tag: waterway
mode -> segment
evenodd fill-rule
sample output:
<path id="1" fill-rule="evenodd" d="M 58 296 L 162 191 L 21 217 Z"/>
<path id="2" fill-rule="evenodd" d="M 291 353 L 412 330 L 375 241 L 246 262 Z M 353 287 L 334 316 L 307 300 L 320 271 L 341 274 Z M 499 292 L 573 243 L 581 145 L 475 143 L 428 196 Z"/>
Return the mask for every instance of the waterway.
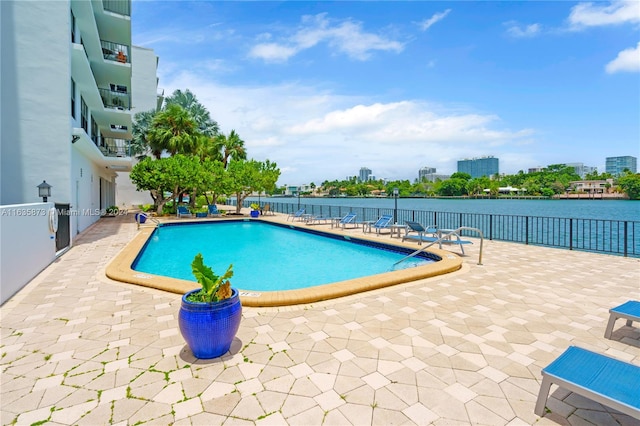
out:
<path id="1" fill-rule="evenodd" d="M 640 221 L 640 201 L 620 200 L 566 200 L 544 199 L 452 199 L 430 198 L 397 198 L 397 209 L 402 210 L 431 211 L 442 212 L 491 214 L 585 219 L 594 219 L 628 221 Z M 260 197 L 260 204 L 271 203 L 284 203 L 305 206 L 305 205 L 340 206 L 394 209 L 396 200 L 392 198 L 359 198 L 343 197 L 339 198 L 309 197 L 294 198 L 288 197 Z M 259 197 L 251 197 L 248 202 L 257 202 Z"/>

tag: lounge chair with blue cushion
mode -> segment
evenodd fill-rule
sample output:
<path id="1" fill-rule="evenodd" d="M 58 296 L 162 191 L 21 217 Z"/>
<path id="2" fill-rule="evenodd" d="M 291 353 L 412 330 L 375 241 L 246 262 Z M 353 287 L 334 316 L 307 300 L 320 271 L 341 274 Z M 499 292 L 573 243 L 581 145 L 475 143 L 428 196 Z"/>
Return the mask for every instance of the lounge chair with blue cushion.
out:
<path id="1" fill-rule="evenodd" d="M 293 221 L 298 220 L 302 220 L 302 218 L 305 212 L 305 208 L 300 208 L 297 212 L 289 214 L 286 219 L 287 221 L 290 219 Z"/>
<path id="2" fill-rule="evenodd" d="M 193 215 L 188 209 L 186 206 L 177 206 L 177 216 L 178 218 L 187 217 L 193 217 Z"/>
<path id="3" fill-rule="evenodd" d="M 359 223 L 357 222 L 356 221 L 356 213 L 349 213 L 343 217 L 338 221 L 337 220 L 336 226 L 343 228 L 341 229 L 345 229 L 348 227 L 357 227 Z"/>
<path id="4" fill-rule="evenodd" d="M 551 384 L 555 384 L 561 387 L 640 420 L 640 367 L 608 356 L 603 355 L 575 346 L 570 346 L 563 354 L 542 370 L 542 382 L 534 412 L 539 416 L 543 416 Z"/>
<path id="5" fill-rule="evenodd" d="M 208 205 L 208 212 L 209 216 L 216 217 L 220 217 L 221 215 L 221 214 L 217 208 L 218 207 L 214 204 L 215 205 Z"/>
<path id="6" fill-rule="evenodd" d="M 367 222 L 371 225 L 363 227 L 363 232 L 366 230 L 370 231 L 375 230 L 376 234 L 380 236 L 380 231 L 384 229 L 391 230 L 390 226 L 394 218 L 390 215 L 382 215 L 375 223 Z"/>
<path id="7" fill-rule="evenodd" d="M 617 319 L 621 318 L 626 319 L 626 325 L 630 327 L 633 321 L 640 322 L 640 302 L 632 300 L 609 310 L 610 316 L 605 332 L 604 337 L 610 339 L 612 334 L 613 328 Z"/>
<path id="8" fill-rule="evenodd" d="M 421 224 L 417 222 L 411 221 L 404 221 L 407 226 L 406 232 L 402 239 L 403 242 L 407 239 L 418 241 L 420 245 L 424 242 L 430 242 L 432 243 L 438 241 L 437 227 L 433 226 L 429 226 L 425 227 Z"/>

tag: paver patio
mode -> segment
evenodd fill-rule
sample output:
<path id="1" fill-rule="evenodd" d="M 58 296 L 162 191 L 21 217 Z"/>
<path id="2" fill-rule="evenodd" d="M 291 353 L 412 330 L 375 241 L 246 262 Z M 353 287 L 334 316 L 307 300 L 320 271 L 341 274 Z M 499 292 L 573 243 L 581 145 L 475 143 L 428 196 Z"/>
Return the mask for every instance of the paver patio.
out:
<path id="1" fill-rule="evenodd" d="M 277 308 L 244 308 L 242 324 L 229 354 L 214 360 L 194 360 L 179 332 L 177 323 L 180 295 L 111 281 L 104 276 L 105 265 L 138 231 L 132 215 L 102 219 L 78 237 L 74 246 L 1 307 L 1 421 L 3 425 L 41 423 L 66 425 L 139 424 L 213 425 L 218 424 L 312 425 L 465 424 L 483 425 L 558 424 L 638 425 L 638 421 L 569 392 L 553 387 L 547 406 L 550 412 L 540 419 L 533 411 L 544 367 L 573 344 L 640 365 L 640 330 L 619 324 L 610 339 L 603 338 L 610 308 L 640 296 L 640 259 L 628 258 L 491 241 L 485 241 L 482 265 L 477 265 L 479 244 L 466 247 L 463 270 L 450 274 L 312 305 Z M 269 220 L 285 220 L 281 215 Z"/>

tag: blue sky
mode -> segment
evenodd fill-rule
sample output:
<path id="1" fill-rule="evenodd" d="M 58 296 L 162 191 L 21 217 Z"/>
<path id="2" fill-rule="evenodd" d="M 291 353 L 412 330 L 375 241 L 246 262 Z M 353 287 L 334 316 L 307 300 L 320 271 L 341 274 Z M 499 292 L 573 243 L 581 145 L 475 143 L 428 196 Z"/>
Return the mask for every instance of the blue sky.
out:
<path id="1" fill-rule="evenodd" d="M 250 158 L 275 160 L 282 172 L 279 184 L 294 185 L 356 176 L 360 167 L 369 167 L 377 178 L 415 180 L 421 167 L 435 167 L 440 174 L 454 173 L 459 159 L 492 155 L 500 159 L 500 172 L 511 174 L 533 167 L 577 162 L 603 170 L 606 156 L 640 155 L 640 2 L 499 1 L 453 2 L 286 2 L 134 1 L 132 16 L 133 44 L 154 49 L 159 58 L 159 86 L 169 95 L 176 89 L 190 89 L 227 134 L 234 128 L 244 141 Z"/>

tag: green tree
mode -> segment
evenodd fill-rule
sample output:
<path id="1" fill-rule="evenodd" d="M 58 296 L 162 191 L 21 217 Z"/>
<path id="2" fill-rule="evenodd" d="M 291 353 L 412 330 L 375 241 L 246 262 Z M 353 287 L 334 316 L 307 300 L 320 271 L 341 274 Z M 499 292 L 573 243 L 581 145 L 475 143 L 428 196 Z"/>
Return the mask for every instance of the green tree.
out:
<path id="1" fill-rule="evenodd" d="M 471 175 L 467 173 L 463 172 L 454 172 L 450 177 L 450 179 L 461 179 L 465 181 L 468 181 L 472 179 Z"/>
<path id="2" fill-rule="evenodd" d="M 171 104 L 164 110 L 156 114 L 154 118 L 150 129 L 147 135 L 147 140 L 149 144 L 151 151 L 156 158 L 160 158 L 163 152 L 165 151 L 172 155 L 179 154 L 190 154 L 196 152 L 200 135 L 196 123 L 188 112 L 178 105 Z"/>
<path id="3" fill-rule="evenodd" d="M 218 124 L 215 120 L 211 119 L 209 111 L 199 102 L 194 94 L 188 88 L 184 92 L 178 89 L 165 99 L 165 108 L 167 108 L 171 105 L 178 105 L 188 112 L 197 125 L 198 132 L 209 137 L 215 137 L 219 132 L 219 128 Z"/>
<path id="4" fill-rule="evenodd" d="M 438 195 L 445 196 L 461 196 L 466 194 L 466 185 L 467 181 L 463 179 L 459 178 L 451 178 L 441 182 L 437 187 L 437 191 Z"/>
<path id="5" fill-rule="evenodd" d="M 150 154 L 150 149 L 147 137 L 152 125 L 156 112 L 155 110 L 136 113 L 134 116 L 132 128 L 131 154 L 140 160 L 144 158 Z"/>
<path id="6" fill-rule="evenodd" d="M 236 195 L 236 213 L 240 213 L 243 201 L 255 191 L 259 191 L 266 188 L 274 188 L 280 172 L 276 164 L 267 161 L 263 163 L 255 160 L 231 160 L 226 170 L 226 187 L 227 193 Z"/>
<path id="7" fill-rule="evenodd" d="M 230 160 L 244 160 L 247 158 L 244 143 L 245 143 L 233 129 L 228 136 L 220 134 L 215 138 L 215 142 L 222 155 L 222 161 L 225 168 L 228 166 Z"/>
<path id="8" fill-rule="evenodd" d="M 628 170 L 624 172 L 623 176 L 618 179 L 618 186 L 628 195 L 630 199 L 635 200 L 640 200 L 640 174 L 638 173 L 634 174 Z"/>
<path id="9" fill-rule="evenodd" d="M 148 157 L 144 159 L 134 166 L 130 174 L 131 181 L 135 184 L 138 190 L 147 190 L 151 193 L 157 213 L 162 214 L 163 207 L 169 200 L 175 200 L 178 195 L 199 185 L 202 168 L 199 159 L 195 157 L 177 154 L 173 156 L 154 160 Z"/>

